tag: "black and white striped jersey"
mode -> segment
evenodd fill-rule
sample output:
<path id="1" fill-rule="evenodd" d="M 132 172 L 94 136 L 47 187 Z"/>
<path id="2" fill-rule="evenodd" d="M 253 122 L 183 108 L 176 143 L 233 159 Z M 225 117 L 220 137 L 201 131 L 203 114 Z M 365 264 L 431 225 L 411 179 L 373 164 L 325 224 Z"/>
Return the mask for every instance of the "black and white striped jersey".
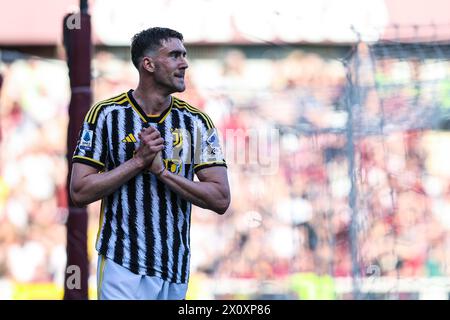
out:
<path id="1" fill-rule="evenodd" d="M 150 172 L 145 171 L 131 179 L 112 194 L 102 199 L 100 222 L 96 245 L 98 252 L 135 273 L 153 276 L 158 276 L 167 281 L 178 283 L 187 283 L 189 277 L 191 204 L 173 192 Z M 151 125 L 158 129 L 165 142 L 163 157 L 166 168 L 172 172 L 192 180 L 198 170 L 211 166 L 226 166 L 219 140 L 218 133 L 209 117 L 204 113 L 176 97 L 172 97 L 170 106 L 160 116 L 148 116 L 134 99 L 131 90 L 112 98 L 93 105 L 86 115 L 73 158 L 73 162 L 83 163 L 94 167 L 101 171 L 110 171 L 131 158 L 139 145 L 138 134 L 142 128 Z"/>

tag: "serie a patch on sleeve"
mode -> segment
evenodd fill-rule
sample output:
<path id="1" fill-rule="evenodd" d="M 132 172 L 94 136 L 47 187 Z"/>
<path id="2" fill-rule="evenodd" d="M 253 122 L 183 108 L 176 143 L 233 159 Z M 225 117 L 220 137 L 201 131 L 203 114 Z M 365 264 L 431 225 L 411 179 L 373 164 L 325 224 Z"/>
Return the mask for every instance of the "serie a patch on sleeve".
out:
<path id="1" fill-rule="evenodd" d="M 89 151 L 92 149 L 93 133 L 93 131 L 92 130 L 84 129 L 81 137 L 80 148 L 80 149 L 84 150 Z"/>
<path id="2" fill-rule="evenodd" d="M 208 137 L 206 141 L 207 143 L 208 150 L 207 150 L 209 155 L 212 156 L 221 157 L 222 155 L 222 151 L 217 134 L 217 132 L 216 130 L 212 130 L 208 133 Z"/>

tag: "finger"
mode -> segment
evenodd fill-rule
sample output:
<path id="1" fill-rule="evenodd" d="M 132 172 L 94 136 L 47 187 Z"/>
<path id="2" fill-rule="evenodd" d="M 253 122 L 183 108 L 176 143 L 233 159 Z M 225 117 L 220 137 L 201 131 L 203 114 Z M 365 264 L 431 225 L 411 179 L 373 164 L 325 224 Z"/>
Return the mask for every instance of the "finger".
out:
<path id="1" fill-rule="evenodd" d="M 145 137 L 151 137 L 151 139 L 155 139 L 159 137 L 160 135 L 159 131 L 156 129 L 152 129 L 154 130 L 150 131 L 146 129 L 146 130 L 142 132 L 142 136 Z"/>
<path id="2" fill-rule="evenodd" d="M 162 136 L 160 135 L 159 131 L 155 131 L 148 136 L 151 140 L 156 140 Z"/>
<path id="3" fill-rule="evenodd" d="M 151 133 L 155 131 L 157 129 L 155 127 L 151 126 L 147 127 L 145 130 L 147 131 L 145 132 Z"/>
<path id="4" fill-rule="evenodd" d="M 141 141 L 142 141 L 142 144 L 150 146 L 158 145 L 159 144 L 164 144 L 164 139 L 163 139 L 160 137 L 156 137 L 154 138 L 150 137 L 146 136 L 148 137 L 143 137 Z"/>
<path id="5" fill-rule="evenodd" d="M 160 138 L 156 140 L 153 140 L 147 143 L 148 142 L 144 143 L 150 147 L 159 146 L 163 146 L 163 147 L 165 146 L 164 141 L 164 139 Z"/>
<path id="6" fill-rule="evenodd" d="M 157 145 L 159 146 L 154 146 L 150 147 L 150 149 L 152 153 L 156 153 L 160 151 L 164 150 L 164 146 L 162 145 Z"/>
<path id="7" fill-rule="evenodd" d="M 147 135 L 154 131 L 154 128 L 152 127 L 143 127 L 140 132 L 141 134 L 146 135 Z"/>

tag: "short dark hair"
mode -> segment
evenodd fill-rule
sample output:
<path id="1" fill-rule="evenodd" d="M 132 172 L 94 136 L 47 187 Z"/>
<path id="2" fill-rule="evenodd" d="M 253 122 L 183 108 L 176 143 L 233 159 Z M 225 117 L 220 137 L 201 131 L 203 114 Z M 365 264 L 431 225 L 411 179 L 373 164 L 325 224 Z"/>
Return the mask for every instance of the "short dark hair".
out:
<path id="1" fill-rule="evenodd" d="M 161 42 L 170 38 L 176 38 L 183 41 L 183 35 L 176 31 L 168 28 L 158 27 L 154 27 L 142 31 L 133 36 L 131 46 L 131 54 L 132 62 L 137 69 L 140 61 L 140 60 L 148 50 L 154 50 L 161 46 Z"/>

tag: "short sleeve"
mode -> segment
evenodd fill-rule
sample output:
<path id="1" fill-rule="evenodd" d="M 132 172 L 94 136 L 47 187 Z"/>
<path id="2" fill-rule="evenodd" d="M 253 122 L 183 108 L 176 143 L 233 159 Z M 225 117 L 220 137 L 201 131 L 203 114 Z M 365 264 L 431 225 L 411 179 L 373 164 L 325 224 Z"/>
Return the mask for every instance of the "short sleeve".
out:
<path id="1" fill-rule="evenodd" d="M 196 154 L 198 155 L 197 160 L 194 166 L 195 173 L 202 169 L 209 167 L 216 166 L 222 166 L 227 167 L 226 162 L 224 156 L 223 150 L 220 143 L 219 133 L 217 129 L 213 126 L 208 126 L 203 122 L 199 120 L 199 126 L 198 131 L 199 137 L 197 145 L 200 147 L 200 150 L 196 150 Z"/>
<path id="2" fill-rule="evenodd" d="M 82 126 L 72 160 L 73 163 L 83 163 L 95 167 L 100 171 L 104 169 L 105 167 L 107 151 L 107 135 L 106 114 L 102 112 L 95 121 L 90 121 L 86 118 Z"/>

